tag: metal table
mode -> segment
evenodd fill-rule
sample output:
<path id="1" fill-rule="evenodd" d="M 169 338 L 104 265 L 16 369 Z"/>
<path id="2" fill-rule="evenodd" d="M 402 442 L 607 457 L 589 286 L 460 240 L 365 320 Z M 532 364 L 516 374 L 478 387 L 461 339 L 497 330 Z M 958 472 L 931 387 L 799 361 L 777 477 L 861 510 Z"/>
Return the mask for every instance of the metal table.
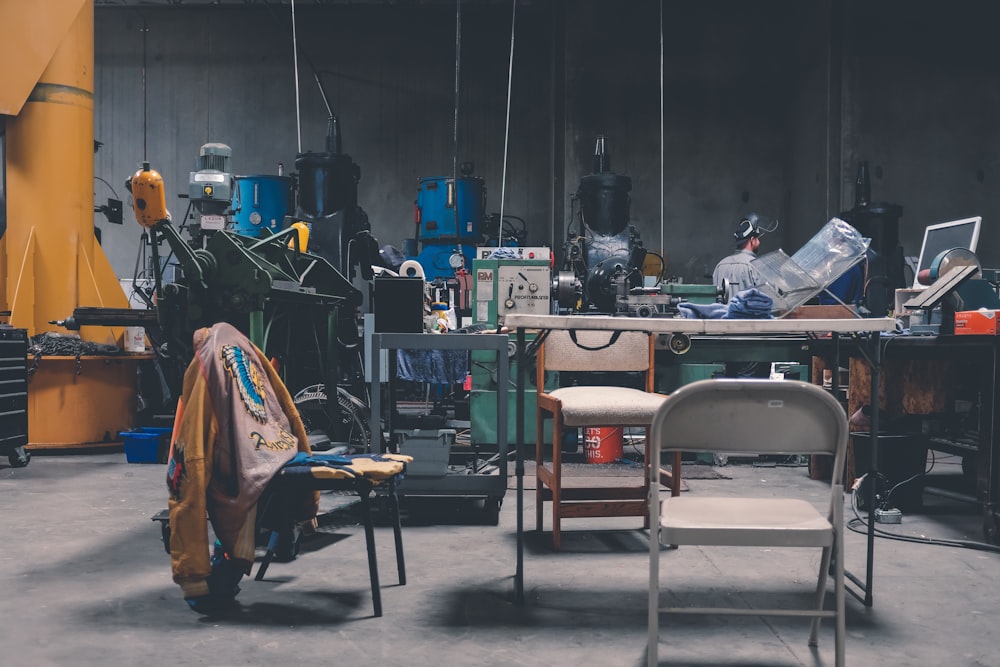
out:
<path id="1" fill-rule="evenodd" d="M 499 502 L 505 494 L 507 486 L 508 435 L 507 430 L 508 417 L 507 410 L 508 403 L 507 390 L 509 383 L 508 335 L 502 334 L 466 334 L 372 333 L 371 338 L 371 405 L 370 424 L 373 437 L 382 433 L 381 418 L 382 406 L 380 386 L 381 370 L 381 350 L 470 350 L 481 349 L 494 351 L 497 356 L 497 454 L 499 471 L 495 474 L 446 475 L 425 480 L 407 479 L 404 483 L 407 492 L 416 495 L 465 496 L 482 496 Z M 431 485 L 423 489 L 417 484 Z"/>
<path id="2" fill-rule="evenodd" d="M 867 357 L 872 366 L 873 396 L 878 396 L 880 352 L 878 333 L 895 331 L 896 324 L 893 318 L 851 319 L 825 319 L 713 320 L 666 318 L 643 318 L 579 315 L 536 315 L 511 313 L 505 317 L 505 326 L 516 331 L 517 356 L 516 449 L 517 505 L 517 556 L 515 576 L 515 599 L 518 604 L 524 603 L 523 528 L 524 453 L 524 401 L 526 356 L 525 351 L 525 333 L 527 329 L 548 330 L 574 330 L 641 331 L 669 337 L 673 335 L 748 336 L 764 336 L 780 334 L 831 333 L 837 342 L 842 333 L 867 341 Z M 874 547 L 874 523 L 869 521 L 865 583 L 852 579 L 863 591 L 863 601 L 866 606 L 872 606 L 872 571 Z M 875 400 L 871 417 L 871 432 L 872 471 L 877 471 L 878 404 Z"/>

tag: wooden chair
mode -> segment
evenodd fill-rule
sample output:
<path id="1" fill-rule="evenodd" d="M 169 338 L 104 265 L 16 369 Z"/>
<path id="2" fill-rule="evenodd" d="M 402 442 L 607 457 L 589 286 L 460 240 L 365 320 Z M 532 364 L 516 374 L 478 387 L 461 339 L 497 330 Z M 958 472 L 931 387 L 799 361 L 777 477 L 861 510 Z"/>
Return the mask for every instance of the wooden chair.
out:
<path id="1" fill-rule="evenodd" d="M 848 437 L 848 423 L 844 410 L 830 394 L 818 386 L 797 381 L 719 379 L 701 381 L 679 388 L 659 410 L 651 427 L 653 471 L 657 468 L 660 451 L 730 452 L 825 455 L 833 459 L 829 500 L 824 512 L 800 498 L 777 497 L 772 493 L 755 497 L 716 497 L 692 494 L 659 502 L 654 474 L 649 517 L 652 535 L 649 543 L 648 666 L 658 665 L 659 613 L 812 617 L 809 644 L 815 647 L 821 618 L 835 619 L 835 665 L 844 666 L 845 619 L 843 537 L 844 529 L 842 476 Z M 701 548 L 728 547 L 812 547 L 822 549 L 811 608 L 761 608 L 741 594 L 738 607 L 660 607 L 660 543 L 674 546 L 697 545 Z M 833 566 L 835 609 L 825 610 L 824 603 L 831 562 Z M 753 562 L 754 579 L 767 579 L 767 559 Z M 718 587 L 713 581 L 711 596 L 718 598 Z"/>
<path id="2" fill-rule="evenodd" d="M 565 518 L 631 516 L 647 517 L 649 482 L 649 427 L 656 411 L 668 397 L 654 393 L 654 337 L 646 332 L 552 330 L 546 335 L 537 352 L 536 479 L 536 529 L 541 532 L 543 524 L 543 502 L 552 502 L 552 540 L 555 551 L 561 548 L 561 520 Z M 565 487 L 562 471 L 561 433 L 564 426 L 574 428 L 599 427 L 642 427 L 647 429 L 642 486 Z M 605 372 L 628 371 L 643 375 L 642 389 L 601 385 L 565 386 L 549 391 L 545 391 L 545 371 L 576 372 Z M 553 423 L 553 441 L 551 467 L 546 465 L 544 457 L 544 421 L 550 417 Z M 673 460 L 672 471 L 662 473 L 676 496 L 680 488 L 680 453 Z"/>

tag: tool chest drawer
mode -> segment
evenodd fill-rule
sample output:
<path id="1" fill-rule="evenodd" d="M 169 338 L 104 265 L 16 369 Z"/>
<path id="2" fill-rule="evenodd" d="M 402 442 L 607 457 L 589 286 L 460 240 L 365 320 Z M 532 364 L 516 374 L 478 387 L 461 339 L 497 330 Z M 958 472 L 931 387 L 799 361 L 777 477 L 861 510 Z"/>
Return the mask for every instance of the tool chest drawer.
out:
<path id="1" fill-rule="evenodd" d="M 27 339 L 26 330 L 0 325 L 0 454 L 7 453 L 16 448 L 25 446 L 28 442 L 27 431 L 28 426 L 27 407 L 27 374 L 26 369 Z"/>

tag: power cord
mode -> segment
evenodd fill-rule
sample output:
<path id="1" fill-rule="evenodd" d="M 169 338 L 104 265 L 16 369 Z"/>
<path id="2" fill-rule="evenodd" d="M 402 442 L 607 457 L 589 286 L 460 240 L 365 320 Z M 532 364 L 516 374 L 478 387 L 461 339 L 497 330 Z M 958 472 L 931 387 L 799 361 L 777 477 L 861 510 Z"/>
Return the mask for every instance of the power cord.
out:
<path id="1" fill-rule="evenodd" d="M 995 553 L 1000 553 L 1000 546 L 976 541 L 934 538 L 918 537 L 890 532 L 876 527 L 873 532 L 876 536 L 899 541 L 970 549 Z M 868 476 L 866 472 L 852 488 L 851 497 L 851 503 L 855 518 L 848 521 L 847 526 L 850 531 L 860 534 L 867 535 L 868 529 L 868 520 L 862 517 L 859 511 L 858 489 Z M 893 486 L 887 494 L 883 504 L 888 506 L 888 496 L 897 488 L 913 479 L 911 478 Z M 876 502 L 879 500 L 877 495 Z"/>

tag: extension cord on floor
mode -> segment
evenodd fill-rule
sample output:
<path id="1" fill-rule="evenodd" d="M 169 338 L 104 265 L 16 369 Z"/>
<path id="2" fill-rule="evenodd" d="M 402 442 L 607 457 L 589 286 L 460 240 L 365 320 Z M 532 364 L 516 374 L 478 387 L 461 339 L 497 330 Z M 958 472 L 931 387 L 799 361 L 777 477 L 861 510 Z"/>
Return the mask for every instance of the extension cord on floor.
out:
<path id="1" fill-rule="evenodd" d="M 876 523 L 891 524 L 900 524 L 902 520 L 902 512 L 896 508 L 890 508 L 884 509 L 880 508 L 876 508 L 875 513 L 875 519 Z"/>

